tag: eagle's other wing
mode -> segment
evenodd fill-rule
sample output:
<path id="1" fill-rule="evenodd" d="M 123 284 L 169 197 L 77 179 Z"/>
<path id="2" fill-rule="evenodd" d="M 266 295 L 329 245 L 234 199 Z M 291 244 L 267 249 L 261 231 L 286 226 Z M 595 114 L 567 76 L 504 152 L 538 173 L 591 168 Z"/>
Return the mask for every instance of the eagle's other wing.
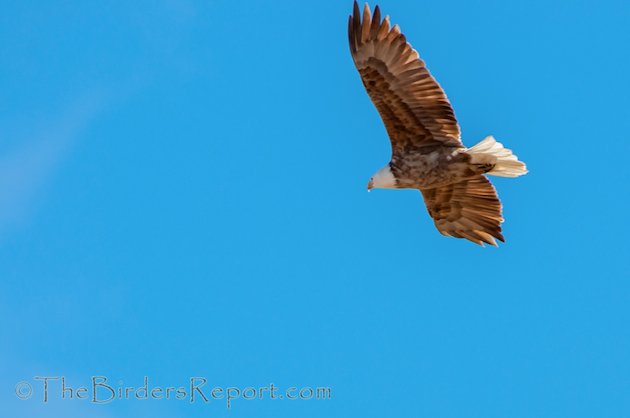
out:
<path id="1" fill-rule="evenodd" d="M 349 19 L 349 36 L 350 48 L 354 62 L 370 97 L 382 117 L 392 144 L 393 153 L 415 150 L 422 152 L 422 148 L 427 146 L 444 145 L 462 146 L 459 127 L 452 108 L 443 90 L 429 72 L 417 53 L 407 41 L 397 25 L 390 29 L 389 16 L 381 21 L 380 9 L 377 5 L 372 16 L 368 4 L 364 5 L 363 18 L 355 0 L 353 14 Z"/>
<path id="2" fill-rule="evenodd" d="M 432 217 L 437 228 L 443 235 L 467 239 L 481 245 L 485 242 L 492 245 L 497 245 L 495 238 L 504 241 L 500 225 L 503 221 L 501 212 L 502 206 L 492 185 L 488 179 L 483 176 L 478 176 L 461 182 L 435 188 L 421 190 L 429 213 Z"/>

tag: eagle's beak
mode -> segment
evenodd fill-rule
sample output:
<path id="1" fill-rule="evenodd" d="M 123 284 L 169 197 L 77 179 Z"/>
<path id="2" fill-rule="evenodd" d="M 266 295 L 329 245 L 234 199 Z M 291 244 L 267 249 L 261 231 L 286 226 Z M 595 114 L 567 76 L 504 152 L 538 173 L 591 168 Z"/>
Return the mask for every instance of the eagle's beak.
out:
<path id="1" fill-rule="evenodd" d="M 367 186 L 368 193 L 369 192 L 370 192 L 373 187 L 373 182 L 374 181 L 370 180 Z"/>

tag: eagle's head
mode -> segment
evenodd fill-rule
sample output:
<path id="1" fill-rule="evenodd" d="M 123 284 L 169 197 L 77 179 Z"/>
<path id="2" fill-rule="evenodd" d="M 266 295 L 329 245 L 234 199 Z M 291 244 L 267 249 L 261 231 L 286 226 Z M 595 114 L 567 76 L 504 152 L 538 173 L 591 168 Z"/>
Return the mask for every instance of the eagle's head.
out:
<path id="1" fill-rule="evenodd" d="M 373 188 L 396 188 L 396 180 L 390 168 L 389 163 L 387 165 L 374 174 L 371 178 L 369 182 L 367 187 L 369 192 Z"/>

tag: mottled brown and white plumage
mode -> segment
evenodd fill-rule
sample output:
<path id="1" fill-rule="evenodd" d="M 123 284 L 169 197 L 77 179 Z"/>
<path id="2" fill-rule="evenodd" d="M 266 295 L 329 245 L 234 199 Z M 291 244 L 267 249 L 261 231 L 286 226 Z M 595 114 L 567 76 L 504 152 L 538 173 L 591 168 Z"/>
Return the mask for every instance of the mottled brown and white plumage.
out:
<path id="1" fill-rule="evenodd" d="M 397 25 L 391 28 L 388 16 L 382 19 L 379 7 L 375 7 L 373 16 L 367 3 L 362 14 L 355 0 L 353 14 L 349 17 L 348 30 L 351 54 L 366 89 L 384 122 L 392 147 L 392 160 L 371 178 L 367 188 L 415 188 L 421 191 L 428 210 L 438 230 L 444 235 L 467 239 L 481 245 L 485 243 L 496 245 L 496 240 L 505 241 L 501 231 L 502 207 L 494 188 L 484 174 L 515 178 L 527 172 L 525 165 L 491 136 L 471 148 L 467 148 L 462 144 L 460 129 L 449 101 L 441 87 L 431 75 L 418 54 L 407 41 Z"/>

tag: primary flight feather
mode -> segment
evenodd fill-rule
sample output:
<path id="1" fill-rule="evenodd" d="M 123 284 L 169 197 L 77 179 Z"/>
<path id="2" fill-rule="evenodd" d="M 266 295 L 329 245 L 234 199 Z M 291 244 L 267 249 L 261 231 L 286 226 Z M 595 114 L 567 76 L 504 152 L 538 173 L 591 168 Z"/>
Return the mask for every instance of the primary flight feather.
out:
<path id="1" fill-rule="evenodd" d="M 501 231 L 502 207 L 495 190 L 485 174 L 506 177 L 517 177 L 527 173 L 526 166 L 509 150 L 490 136 L 471 148 L 466 148 L 461 141 L 460 129 L 449 101 L 441 87 L 431 75 L 418 54 L 407 41 L 397 25 L 392 28 L 388 16 L 381 20 L 380 8 L 376 5 L 373 16 L 367 3 L 362 14 L 355 0 L 353 14 L 349 17 L 348 30 L 351 54 L 367 91 L 383 120 L 392 146 L 392 160 L 369 180 L 368 188 L 412 188 L 421 190 L 428 211 L 442 235 L 466 239 L 481 245 L 485 243 L 496 245 L 496 240 L 505 241 Z"/>

